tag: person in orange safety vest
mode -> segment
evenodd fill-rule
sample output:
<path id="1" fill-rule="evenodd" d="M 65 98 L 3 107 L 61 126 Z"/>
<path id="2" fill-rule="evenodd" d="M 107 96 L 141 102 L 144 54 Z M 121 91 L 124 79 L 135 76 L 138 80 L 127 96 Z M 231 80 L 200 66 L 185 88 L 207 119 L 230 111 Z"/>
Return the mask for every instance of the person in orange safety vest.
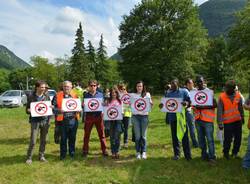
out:
<path id="1" fill-rule="evenodd" d="M 240 93 L 236 89 L 236 85 L 235 81 L 231 80 L 230 80 L 226 82 L 225 87 L 225 91 L 220 94 L 218 104 L 217 119 L 218 125 L 221 130 L 224 129 L 224 133 L 223 152 L 225 158 L 229 160 L 229 152 L 232 140 L 234 140 L 233 144 L 232 155 L 234 157 L 236 157 L 240 149 L 241 144 L 242 130 L 242 125 L 244 122 L 244 112 L 243 107 L 244 99 Z"/>

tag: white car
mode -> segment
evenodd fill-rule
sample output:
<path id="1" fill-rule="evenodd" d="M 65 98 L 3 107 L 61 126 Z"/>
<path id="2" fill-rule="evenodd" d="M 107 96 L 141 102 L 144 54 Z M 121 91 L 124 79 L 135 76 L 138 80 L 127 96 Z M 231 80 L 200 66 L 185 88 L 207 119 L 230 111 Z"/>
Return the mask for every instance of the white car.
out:
<path id="1" fill-rule="evenodd" d="M 25 91 L 19 90 L 7 90 L 9 91 L 5 91 L 0 97 L 0 106 L 3 107 L 21 107 L 27 103 L 27 97 L 25 93 L 23 92 Z"/>
<path id="2" fill-rule="evenodd" d="M 48 94 L 50 98 L 51 102 L 56 94 L 56 91 L 52 89 L 48 89 Z"/>

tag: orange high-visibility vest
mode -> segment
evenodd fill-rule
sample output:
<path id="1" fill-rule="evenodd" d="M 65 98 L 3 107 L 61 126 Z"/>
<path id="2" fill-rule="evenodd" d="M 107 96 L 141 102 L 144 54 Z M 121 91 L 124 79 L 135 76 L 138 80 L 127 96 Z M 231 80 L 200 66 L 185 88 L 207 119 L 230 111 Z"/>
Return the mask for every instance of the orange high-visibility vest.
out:
<path id="1" fill-rule="evenodd" d="M 223 107 L 224 111 L 222 115 L 222 120 L 224 124 L 232 123 L 241 120 L 241 116 L 239 110 L 238 111 L 239 104 L 241 97 L 241 96 L 239 92 L 236 92 L 235 96 L 232 102 L 228 95 L 224 92 L 220 94 L 220 98 L 223 104 Z"/>
<path id="2" fill-rule="evenodd" d="M 198 109 L 194 108 L 195 121 L 196 120 L 201 120 L 206 122 L 213 123 L 216 115 L 215 114 L 215 108 L 211 109 Z"/>
<path id="3" fill-rule="evenodd" d="M 64 95 L 63 91 L 61 91 L 56 94 L 57 103 L 57 107 L 58 109 L 62 109 L 62 103 L 64 96 Z M 63 121 L 63 114 L 58 114 L 56 117 L 56 121 Z M 76 94 L 71 90 L 70 94 L 72 98 L 78 98 Z M 80 119 L 80 115 L 77 111 L 76 115 L 76 119 L 78 120 Z"/>

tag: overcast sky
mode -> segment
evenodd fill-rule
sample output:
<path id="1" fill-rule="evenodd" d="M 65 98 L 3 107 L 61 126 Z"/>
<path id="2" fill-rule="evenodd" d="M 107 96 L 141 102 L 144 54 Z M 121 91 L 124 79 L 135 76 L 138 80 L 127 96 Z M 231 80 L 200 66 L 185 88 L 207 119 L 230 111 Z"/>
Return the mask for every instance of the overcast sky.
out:
<path id="1" fill-rule="evenodd" d="M 96 48 L 100 39 L 100 35 L 103 34 L 104 38 L 104 42 L 107 47 L 108 55 L 110 56 L 115 53 L 116 53 L 119 46 L 119 42 L 118 38 L 119 34 L 118 26 L 122 19 L 121 16 L 125 14 L 129 14 L 129 10 L 133 8 L 134 4 L 139 4 L 140 0 L 0 0 L 0 45 L 4 45 L 12 51 L 18 56 L 28 62 L 30 57 L 34 55 L 38 55 L 49 58 L 51 60 L 56 57 L 63 57 L 65 54 L 70 55 L 74 42 L 74 35 L 80 21 L 82 22 L 85 41 L 90 40 Z M 208 0 L 195 0 L 195 3 L 200 4 Z"/>

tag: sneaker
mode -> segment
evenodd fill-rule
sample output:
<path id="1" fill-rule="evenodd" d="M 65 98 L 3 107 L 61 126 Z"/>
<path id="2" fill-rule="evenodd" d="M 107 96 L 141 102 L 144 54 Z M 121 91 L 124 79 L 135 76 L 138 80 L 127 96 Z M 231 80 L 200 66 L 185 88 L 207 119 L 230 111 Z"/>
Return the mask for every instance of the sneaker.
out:
<path id="1" fill-rule="evenodd" d="M 102 153 L 103 157 L 108 157 L 108 152 L 106 151 Z"/>
<path id="2" fill-rule="evenodd" d="M 31 163 L 32 165 L 32 159 L 27 159 L 26 162 L 26 164 L 30 165 Z"/>
<path id="3" fill-rule="evenodd" d="M 209 159 L 208 163 L 209 161 L 209 164 L 214 165 L 216 165 L 216 160 L 214 159 Z"/>
<path id="4" fill-rule="evenodd" d="M 143 152 L 142 155 L 142 159 L 147 159 L 147 157 L 146 152 Z"/>
<path id="5" fill-rule="evenodd" d="M 42 162 L 49 162 L 44 158 L 46 157 L 41 157 L 38 159 Z"/>
<path id="6" fill-rule="evenodd" d="M 116 153 L 115 155 L 115 159 L 119 159 L 120 157 L 119 153 Z"/>
<path id="7" fill-rule="evenodd" d="M 175 155 L 172 159 L 173 160 L 179 160 L 180 159 L 179 155 Z"/>
<path id="8" fill-rule="evenodd" d="M 136 155 L 136 159 L 140 160 L 141 159 L 141 155 L 140 152 L 137 152 Z"/>

